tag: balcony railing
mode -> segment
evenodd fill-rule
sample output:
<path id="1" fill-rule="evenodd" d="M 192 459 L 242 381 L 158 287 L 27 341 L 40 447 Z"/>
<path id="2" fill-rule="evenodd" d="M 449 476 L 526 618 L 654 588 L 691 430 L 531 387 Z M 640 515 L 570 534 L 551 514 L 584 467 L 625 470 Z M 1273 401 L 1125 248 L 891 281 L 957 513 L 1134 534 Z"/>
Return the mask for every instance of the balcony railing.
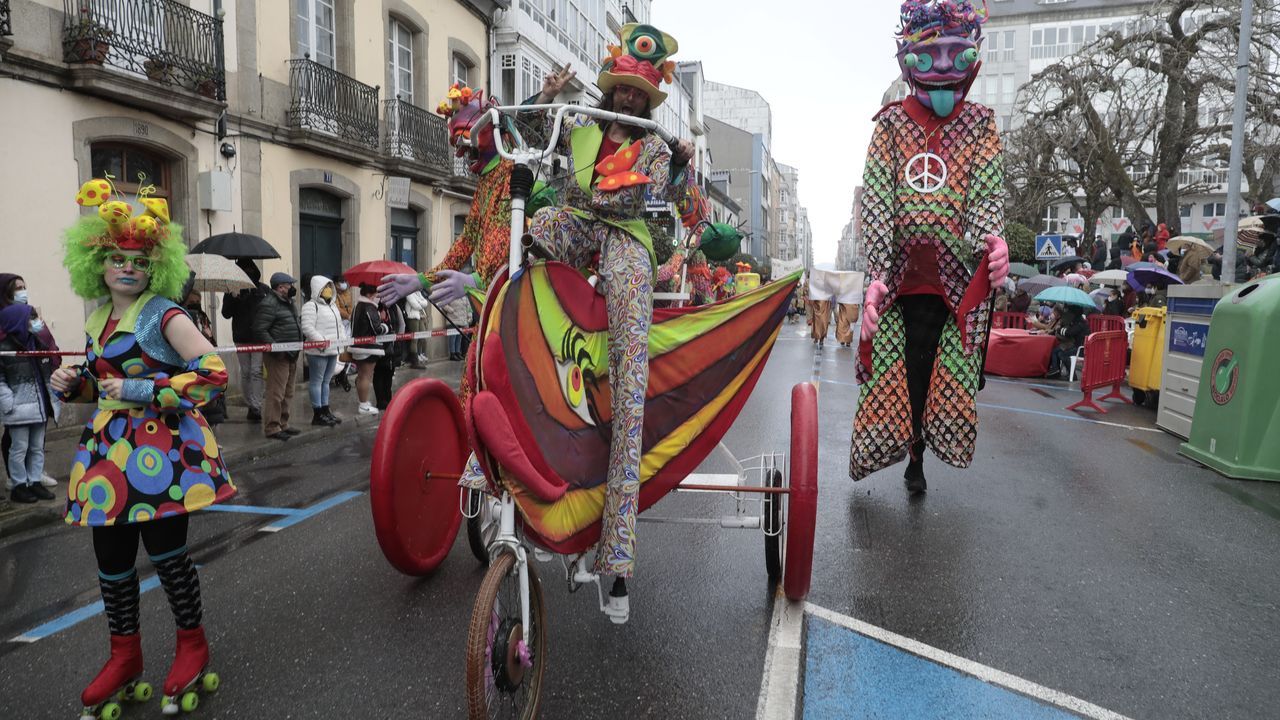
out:
<path id="1" fill-rule="evenodd" d="M 453 176 L 473 181 L 477 180 L 477 175 L 470 170 L 470 166 L 465 157 L 452 157 L 452 172 Z"/>
<path id="2" fill-rule="evenodd" d="M 63 40 L 64 60 L 69 63 L 105 65 L 144 75 L 156 82 L 185 88 L 214 99 L 225 100 L 225 73 L 222 59 L 223 29 L 221 20 L 190 8 L 173 0 L 64 0 L 64 19 Z"/>
<path id="3" fill-rule="evenodd" d="M 444 119 L 400 99 L 384 100 L 386 129 L 384 139 L 384 150 L 389 156 L 424 164 L 443 174 L 451 173 L 447 125 Z"/>
<path id="4" fill-rule="evenodd" d="M 290 60 L 290 81 L 292 97 L 288 115 L 289 122 L 294 127 L 336 136 L 377 150 L 379 143 L 378 88 L 361 83 L 350 77 L 309 59 Z"/>
<path id="5" fill-rule="evenodd" d="M 0 36 L 7 36 L 12 34 L 10 15 L 10 4 L 9 0 L 0 0 Z"/>

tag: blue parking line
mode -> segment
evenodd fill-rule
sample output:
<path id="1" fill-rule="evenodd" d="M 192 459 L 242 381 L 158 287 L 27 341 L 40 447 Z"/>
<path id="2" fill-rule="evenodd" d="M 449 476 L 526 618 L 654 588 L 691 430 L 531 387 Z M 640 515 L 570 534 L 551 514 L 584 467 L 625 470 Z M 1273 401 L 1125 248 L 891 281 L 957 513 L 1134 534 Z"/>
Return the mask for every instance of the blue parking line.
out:
<path id="1" fill-rule="evenodd" d="M 262 506 L 258 506 L 235 504 L 214 504 L 202 509 L 208 511 L 234 513 L 257 514 L 269 515 L 290 516 L 305 512 L 302 510 L 293 508 Z"/>
<path id="2" fill-rule="evenodd" d="M 262 532 L 276 532 L 295 525 L 331 508 L 360 496 L 362 493 L 355 491 L 347 491 L 336 495 L 321 502 L 299 511 L 292 515 L 261 528 Z"/>
<path id="3" fill-rule="evenodd" d="M 922 720 L 964 717 L 1019 720 L 1057 720 L 1079 716 L 918 656 L 811 615 L 806 629 L 806 652 L 803 696 L 804 720 L 821 720 L 856 717 L 863 718 L 910 718 Z"/>
<path id="4" fill-rule="evenodd" d="M 69 612 L 20 635 L 12 639 L 11 642 L 32 643 L 57 633 L 96 615 L 102 612 L 104 608 L 104 603 L 100 600 L 83 607 Z M 145 593 L 159 586 L 159 578 L 155 574 L 139 583 L 140 593 Z"/>

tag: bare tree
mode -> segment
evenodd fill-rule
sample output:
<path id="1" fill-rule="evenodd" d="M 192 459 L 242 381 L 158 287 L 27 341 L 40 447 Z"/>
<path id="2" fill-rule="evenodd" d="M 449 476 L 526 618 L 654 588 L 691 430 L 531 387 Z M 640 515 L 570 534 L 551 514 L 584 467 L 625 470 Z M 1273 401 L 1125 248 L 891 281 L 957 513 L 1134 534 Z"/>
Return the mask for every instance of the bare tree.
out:
<path id="1" fill-rule="evenodd" d="M 1059 177 L 1057 197 L 1072 201 L 1090 229 L 1098 196 L 1120 207 L 1136 225 L 1149 218 L 1146 208 L 1150 206 L 1174 234 L 1180 232 L 1180 197 L 1208 191 L 1216 182 L 1216 173 L 1183 172 L 1224 164 L 1229 151 L 1231 103 L 1234 92 L 1234 68 L 1240 16 L 1240 0 L 1160 0 L 1123 30 L 1106 33 L 1093 43 L 1036 75 L 1023 89 L 1019 104 L 1028 125 L 1039 124 L 1044 128 L 1013 136 L 1012 156 L 1030 159 L 1052 147 Z M 1276 147 L 1280 124 L 1280 82 L 1274 38 L 1280 30 L 1279 0 L 1257 0 L 1247 136 L 1245 171 L 1255 200 L 1270 191 L 1280 170 L 1280 148 Z M 1033 147 L 1016 147 L 1024 140 Z M 1020 194 L 1011 187 L 1011 198 Z"/>

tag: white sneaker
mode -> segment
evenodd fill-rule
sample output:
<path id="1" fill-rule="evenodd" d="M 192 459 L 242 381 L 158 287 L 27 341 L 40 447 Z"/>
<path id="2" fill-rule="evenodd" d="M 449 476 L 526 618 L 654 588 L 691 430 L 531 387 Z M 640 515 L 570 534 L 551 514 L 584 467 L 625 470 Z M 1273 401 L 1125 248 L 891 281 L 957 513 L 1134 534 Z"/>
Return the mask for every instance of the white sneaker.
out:
<path id="1" fill-rule="evenodd" d="M 361 403 L 358 407 L 358 414 L 365 415 L 377 415 L 381 412 L 375 407 L 368 403 Z"/>
<path id="2" fill-rule="evenodd" d="M 55 487 L 57 484 L 57 480 L 54 478 L 46 474 L 43 474 L 39 482 L 45 487 Z"/>

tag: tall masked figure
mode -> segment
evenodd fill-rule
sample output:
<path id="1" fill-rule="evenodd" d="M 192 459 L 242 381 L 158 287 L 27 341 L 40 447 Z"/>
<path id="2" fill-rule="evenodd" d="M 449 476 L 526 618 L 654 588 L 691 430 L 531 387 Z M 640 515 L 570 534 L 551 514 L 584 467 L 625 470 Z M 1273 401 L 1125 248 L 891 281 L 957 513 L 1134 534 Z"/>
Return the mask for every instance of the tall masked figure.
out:
<path id="1" fill-rule="evenodd" d="M 862 215 L 869 274 L 859 352 L 860 401 L 853 427 L 850 474 L 854 481 L 909 457 L 905 478 L 910 493 L 924 492 L 923 452 L 927 445 L 945 463 L 963 468 L 972 461 L 977 431 L 976 402 L 989 319 L 987 296 L 1003 282 L 1008 270 L 1008 249 L 1003 239 L 1002 150 L 992 109 L 965 100 L 980 68 L 981 29 L 988 16 L 986 5 L 976 9 L 969 0 L 909 0 L 902 5 L 897 57 L 911 92 L 902 102 L 891 103 L 878 113 L 866 164 Z"/>

